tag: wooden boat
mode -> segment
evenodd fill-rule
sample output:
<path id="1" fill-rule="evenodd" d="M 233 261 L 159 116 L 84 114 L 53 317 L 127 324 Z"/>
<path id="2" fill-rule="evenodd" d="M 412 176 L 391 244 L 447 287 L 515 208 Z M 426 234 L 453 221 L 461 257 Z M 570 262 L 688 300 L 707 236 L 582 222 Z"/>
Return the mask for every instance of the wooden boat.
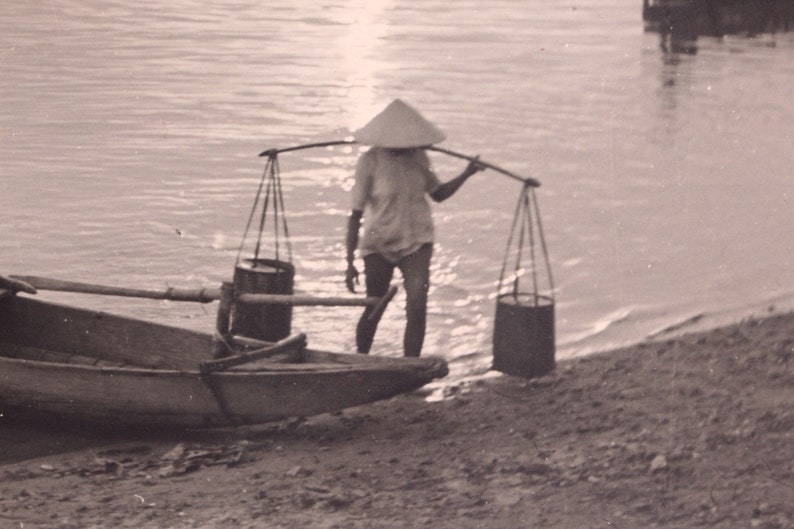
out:
<path id="1" fill-rule="evenodd" d="M 371 306 L 370 318 L 377 319 L 394 294 L 396 287 L 380 299 L 319 298 L 292 294 L 292 284 L 283 290 L 259 289 L 258 281 L 236 281 L 244 263 L 258 263 L 269 203 L 273 203 L 275 249 L 281 235 L 288 241 L 277 158 L 279 154 L 304 149 L 356 144 L 345 140 L 266 150 L 259 155 L 268 158 L 240 249 L 242 253 L 254 215 L 261 209 L 260 227 L 253 259 L 237 263 L 234 283 L 224 283 L 220 289 L 185 290 L 170 288 L 164 291 L 111 287 L 44 278 L 0 276 L 0 408 L 17 414 L 35 411 L 92 422 L 197 427 L 250 424 L 335 411 L 411 391 L 447 374 L 447 363 L 441 358 L 394 358 L 325 352 L 307 348 L 304 335 L 296 335 L 274 343 L 232 336 L 237 331 L 245 308 L 259 304 Z M 219 300 L 216 335 L 32 299 L 16 293 L 35 294 L 38 289 L 206 303 Z M 471 161 L 523 183 L 525 188 L 540 186 L 537 180 L 520 176 L 485 161 L 431 145 L 427 149 Z"/>
<path id="2" fill-rule="evenodd" d="M 211 427 L 251 424 L 336 411 L 411 391 L 447 374 L 447 364 L 440 358 L 393 358 L 317 351 L 306 347 L 305 335 L 296 335 L 276 343 L 237 339 L 238 354 L 218 360 L 212 356 L 216 342 L 211 334 L 44 301 L 14 294 L 0 285 L 0 407 L 6 415 L 44 413 L 70 419 L 114 425 L 147 425 L 167 427 Z"/>
<path id="3" fill-rule="evenodd" d="M 700 37 L 723 37 L 727 35 L 741 34 L 756 35 L 766 33 L 787 32 L 794 28 L 794 6 L 790 0 L 768 0 L 761 2 L 754 0 L 643 0 L 642 14 L 646 31 L 655 32 L 694 39 Z"/>

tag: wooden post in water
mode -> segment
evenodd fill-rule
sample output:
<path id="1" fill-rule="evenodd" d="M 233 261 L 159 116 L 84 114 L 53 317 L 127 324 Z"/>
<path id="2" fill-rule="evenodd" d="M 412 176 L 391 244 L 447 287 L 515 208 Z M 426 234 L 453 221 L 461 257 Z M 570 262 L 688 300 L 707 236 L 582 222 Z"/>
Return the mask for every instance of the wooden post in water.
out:
<path id="1" fill-rule="evenodd" d="M 216 333 L 214 338 L 213 355 L 214 358 L 220 358 L 232 355 L 234 351 L 230 350 L 230 345 L 232 341 L 230 330 L 231 313 L 234 299 L 234 285 L 230 282 L 222 282 L 220 293 L 220 298 L 216 321 Z"/>

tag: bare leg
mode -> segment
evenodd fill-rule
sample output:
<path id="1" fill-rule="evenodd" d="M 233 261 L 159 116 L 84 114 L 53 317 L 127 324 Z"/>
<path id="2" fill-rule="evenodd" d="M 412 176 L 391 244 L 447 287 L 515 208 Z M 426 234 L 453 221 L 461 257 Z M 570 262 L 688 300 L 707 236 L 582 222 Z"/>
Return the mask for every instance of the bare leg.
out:
<path id="1" fill-rule="evenodd" d="M 372 254 L 364 257 L 365 267 L 365 275 L 367 296 L 382 297 L 387 292 L 393 276 L 394 265 L 381 256 L 376 254 Z M 356 333 L 357 351 L 362 354 L 368 354 L 371 348 L 379 321 L 369 321 L 369 314 L 375 309 L 369 305 L 364 311 L 357 325 Z"/>
<path id="2" fill-rule="evenodd" d="M 398 265 L 403 275 L 406 294 L 406 316 L 407 320 L 404 338 L 404 355 L 410 357 L 420 357 L 426 330 L 426 319 L 429 282 L 429 270 L 433 249 L 432 244 L 425 244 L 419 250 L 401 260 Z"/>

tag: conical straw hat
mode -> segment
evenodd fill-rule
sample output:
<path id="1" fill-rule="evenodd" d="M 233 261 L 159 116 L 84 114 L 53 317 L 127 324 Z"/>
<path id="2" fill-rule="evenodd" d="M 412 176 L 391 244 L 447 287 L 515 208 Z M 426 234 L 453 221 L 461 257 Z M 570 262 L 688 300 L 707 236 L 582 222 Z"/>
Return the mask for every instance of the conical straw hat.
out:
<path id="1" fill-rule="evenodd" d="M 414 109 L 399 99 L 395 100 L 353 135 L 357 141 L 364 144 L 388 148 L 409 148 L 425 146 L 443 141 L 447 137 L 444 133 L 422 116 Z"/>

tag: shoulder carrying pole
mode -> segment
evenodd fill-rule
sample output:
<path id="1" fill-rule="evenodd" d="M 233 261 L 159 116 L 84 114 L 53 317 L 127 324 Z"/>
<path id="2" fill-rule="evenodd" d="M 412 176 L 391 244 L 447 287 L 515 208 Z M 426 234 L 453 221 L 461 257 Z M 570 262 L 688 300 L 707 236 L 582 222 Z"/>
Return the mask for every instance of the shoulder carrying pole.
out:
<path id="1" fill-rule="evenodd" d="M 481 159 L 466 155 L 447 149 L 430 145 L 424 148 L 430 151 L 434 151 L 470 161 L 476 161 L 478 164 L 493 170 L 501 174 L 522 182 L 527 185 L 533 187 L 540 187 L 540 182 L 533 178 L 523 177 Z M 320 142 L 295 146 L 279 149 L 270 149 L 262 151 L 259 155 L 261 157 L 273 157 L 282 153 L 314 148 L 332 147 L 342 145 L 354 145 L 359 144 L 355 141 L 343 140 L 338 140 L 336 141 Z"/>

